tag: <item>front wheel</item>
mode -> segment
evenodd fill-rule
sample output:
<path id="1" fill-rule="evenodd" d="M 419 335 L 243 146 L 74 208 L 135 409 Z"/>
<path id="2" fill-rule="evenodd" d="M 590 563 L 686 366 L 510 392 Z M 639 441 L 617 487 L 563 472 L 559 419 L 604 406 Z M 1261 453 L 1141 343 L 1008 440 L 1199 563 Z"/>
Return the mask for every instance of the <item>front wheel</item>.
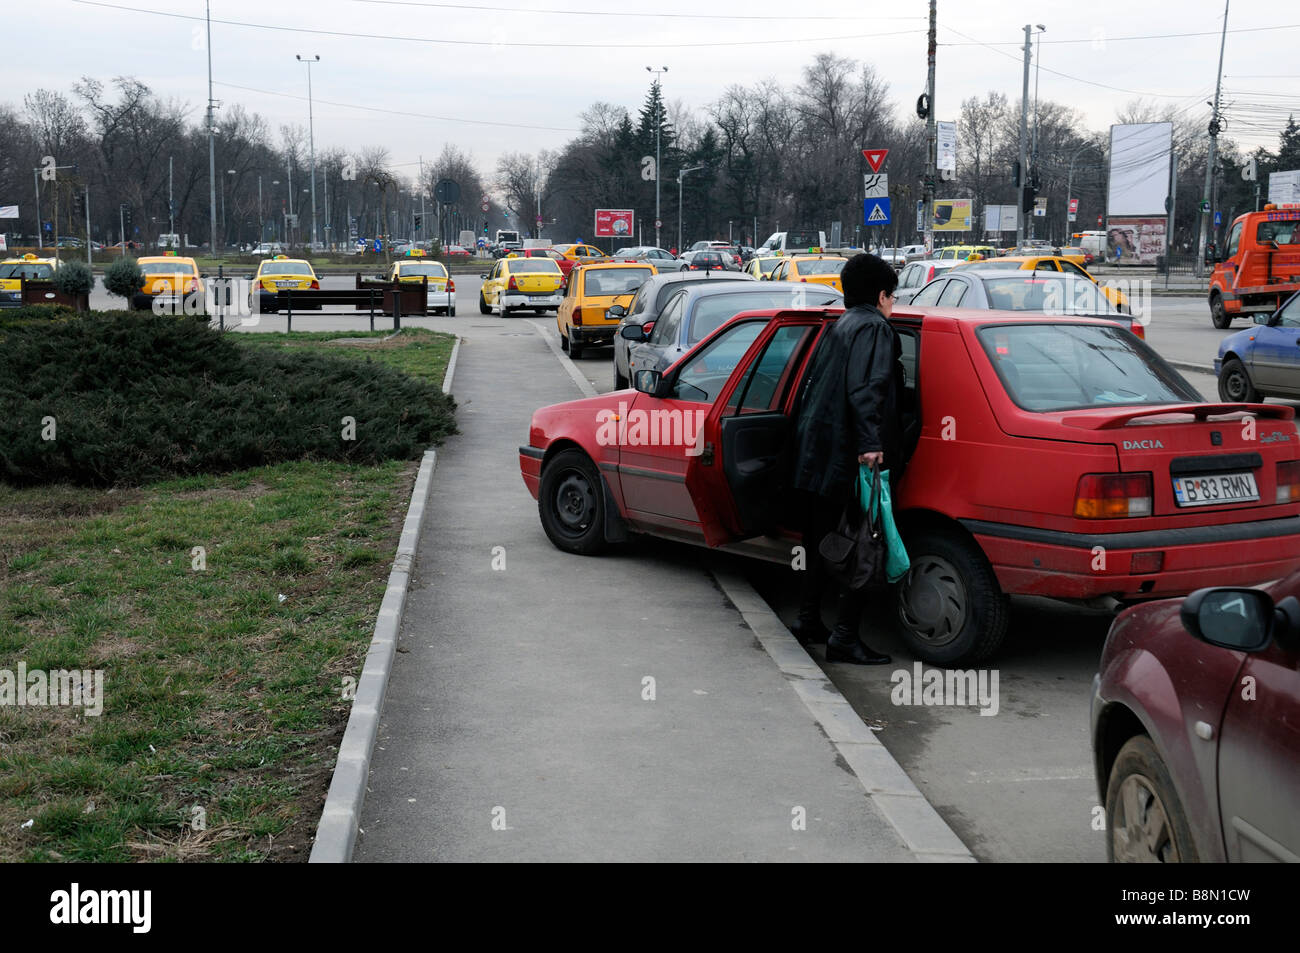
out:
<path id="1" fill-rule="evenodd" d="M 1223 362 L 1218 379 L 1218 390 L 1220 399 L 1232 403 L 1252 403 L 1261 401 L 1262 395 L 1255 387 L 1244 364 L 1238 358 L 1232 358 Z"/>
<path id="2" fill-rule="evenodd" d="M 993 655 L 1000 648 L 1008 629 L 1009 602 L 985 556 L 975 543 L 950 532 L 926 530 L 904 539 L 911 559 L 911 569 L 897 586 L 897 614 L 903 639 L 920 659 L 935 665 L 952 666 L 983 660 Z"/>
<path id="3" fill-rule="evenodd" d="M 1221 295 L 1214 293 L 1210 299 L 1210 307 L 1212 320 L 1213 324 L 1216 329 L 1229 329 L 1233 318 L 1227 314 Z"/>
<path id="4" fill-rule="evenodd" d="M 1198 856 L 1187 819 L 1167 768 L 1150 739 L 1144 735 L 1136 735 L 1122 747 L 1111 770 L 1106 794 L 1107 842 L 1109 861 L 1117 863 L 1197 863 Z"/>
<path id="5" fill-rule="evenodd" d="M 480 292 L 479 301 L 479 309 L 481 314 L 488 315 L 492 313 L 491 307 L 487 302 L 482 292 Z"/>
<path id="6" fill-rule="evenodd" d="M 546 463 L 541 475 L 538 498 L 539 513 L 545 532 L 555 546 L 563 551 L 584 555 L 595 555 L 608 548 L 604 536 L 604 497 L 599 473 L 589 457 L 580 450 L 565 450 Z"/>

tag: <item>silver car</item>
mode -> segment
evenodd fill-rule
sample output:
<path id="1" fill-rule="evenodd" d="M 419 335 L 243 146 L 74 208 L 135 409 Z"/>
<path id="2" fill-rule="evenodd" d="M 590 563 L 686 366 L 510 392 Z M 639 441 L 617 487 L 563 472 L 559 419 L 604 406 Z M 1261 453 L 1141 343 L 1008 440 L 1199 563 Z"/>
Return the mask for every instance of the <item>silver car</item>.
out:
<path id="1" fill-rule="evenodd" d="M 652 246 L 636 246 L 622 248 L 615 251 L 612 257 L 618 259 L 644 261 L 654 265 L 659 273 L 679 272 L 685 270 L 690 266 L 688 262 L 674 256 L 667 250 Z"/>
<path id="2" fill-rule="evenodd" d="M 895 295 L 895 304 L 908 304 L 923 287 L 937 276 L 959 264 L 965 264 L 954 260 L 944 260 L 929 259 L 907 263 L 899 274 L 899 282 Z"/>
<path id="3" fill-rule="evenodd" d="M 751 282 L 757 280 L 748 274 L 716 271 L 685 272 L 658 274 L 646 280 L 639 288 L 635 296 L 626 309 L 621 305 L 615 305 L 606 312 L 610 316 L 621 316 L 620 324 L 614 338 L 614 388 L 618 390 L 630 387 L 629 361 L 630 341 L 621 334 L 623 326 L 634 325 L 650 331 L 670 296 L 685 287 L 710 283 L 715 284 L 740 281 Z"/>

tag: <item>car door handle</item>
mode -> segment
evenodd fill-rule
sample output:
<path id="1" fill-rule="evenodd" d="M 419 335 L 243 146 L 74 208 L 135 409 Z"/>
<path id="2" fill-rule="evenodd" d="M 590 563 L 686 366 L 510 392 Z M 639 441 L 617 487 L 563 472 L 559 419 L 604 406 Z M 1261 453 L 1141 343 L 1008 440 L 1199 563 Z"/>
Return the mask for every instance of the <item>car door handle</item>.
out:
<path id="1" fill-rule="evenodd" d="M 1202 721 L 1197 721 L 1194 726 L 1195 734 L 1203 740 L 1208 741 L 1214 739 L 1214 729 L 1209 723 Z"/>

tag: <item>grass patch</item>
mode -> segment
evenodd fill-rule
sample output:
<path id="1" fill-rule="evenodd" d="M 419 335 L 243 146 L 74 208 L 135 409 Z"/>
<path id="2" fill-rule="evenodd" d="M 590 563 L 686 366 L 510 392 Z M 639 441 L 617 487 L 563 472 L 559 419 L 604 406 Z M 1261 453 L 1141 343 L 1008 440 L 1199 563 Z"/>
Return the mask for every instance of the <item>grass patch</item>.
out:
<path id="1" fill-rule="evenodd" d="M 19 488 L 0 484 L 0 667 L 103 669 L 105 710 L 97 718 L 69 708 L 0 708 L 0 861 L 306 861 L 350 705 L 342 696 L 343 678 L 360 675 L 417 466 L 410 460 L 389 460 L 371 465 L 331 460 L 300 460 L 218 474 L 194 474 L 134 488 L 98 489 L 60 485 Z M 401 346 L 328 345 L 330 337 L 360 337 L 353 333 L 301 335 L 229 335 L 241 350 L 331 348 L 346 360 L 378 362 L 440 385 L 451 339 L 431 332 L 405 331 Z"/>

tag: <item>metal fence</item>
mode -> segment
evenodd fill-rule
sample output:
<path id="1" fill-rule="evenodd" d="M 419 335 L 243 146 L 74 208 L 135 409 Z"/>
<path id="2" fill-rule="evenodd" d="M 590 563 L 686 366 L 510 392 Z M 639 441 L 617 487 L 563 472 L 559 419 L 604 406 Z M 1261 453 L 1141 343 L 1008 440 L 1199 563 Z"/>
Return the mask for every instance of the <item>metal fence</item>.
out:
<path id="1" fill-rule="evenodd" d="M 1166 274 L 1166 261 L 1168 265 L 1167 271 L 1171 275 L 1196 275 L 1197 254 L 1190 252 L 1175 252 L 1167 256 L 1157 256 L 1156 267 L 1157 274 Z"/>

